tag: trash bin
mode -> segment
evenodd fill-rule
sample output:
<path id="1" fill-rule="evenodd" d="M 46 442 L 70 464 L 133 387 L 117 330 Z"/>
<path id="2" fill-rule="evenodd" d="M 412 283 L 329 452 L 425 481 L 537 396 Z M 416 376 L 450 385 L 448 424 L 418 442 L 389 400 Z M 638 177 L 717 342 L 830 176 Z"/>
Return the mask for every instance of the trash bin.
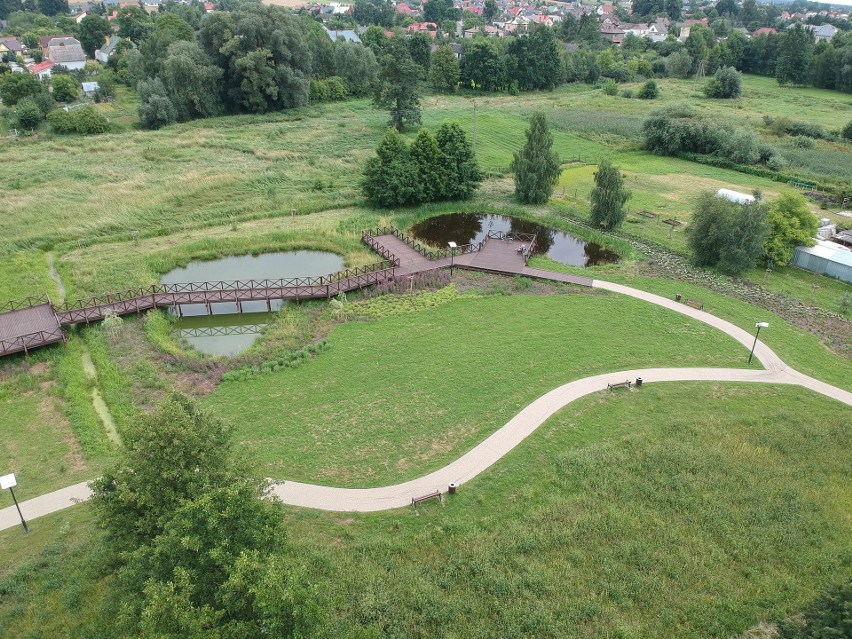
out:
<path id="1" fill-rule="evenodd" d="M 643 380 L 641 377 L 638 377 L 635 382 L 635 386 L 638 388 L 642 386 Z"/>
<path id="2" fill-rule="evenodd" d="M 458 484 L 455 482 L 451 482 L 448 487 L 448 491 L 451 495 L 456 493 L 456 491 Z"/>
<path id="3" fill-rule="evenodd" d="M 675 295 L 675 301 L 680 302 L 682 297 L 682 295 L 678 293 L 678 294 Z"/>

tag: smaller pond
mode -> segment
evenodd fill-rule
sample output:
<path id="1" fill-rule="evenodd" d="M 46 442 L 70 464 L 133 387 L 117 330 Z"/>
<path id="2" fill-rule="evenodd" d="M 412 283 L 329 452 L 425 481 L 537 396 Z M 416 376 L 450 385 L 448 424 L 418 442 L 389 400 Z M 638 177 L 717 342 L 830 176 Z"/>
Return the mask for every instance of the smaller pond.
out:
<path id="1" fill-rule="evenodd" d="M 284 279 L 329 275 L 344 268 L 344 259 L 339 255 L 328 252 L 302 250 L 241 256 L 230 256 L 214 260 L 191 262 L 185 267 L 175 269 L 161 277 L 161 284 L 247 280 Z M 266 301 L 242 303 L 242 314 L 237 314 L 236 303 L 215 303 L 210 305 L 213 315 L 208 316 L 204 304 L 181 305 L 180 309 L 182 317 L 175 325 L 175 337 L 204 353 L 216 356 L 234 355 L 245 350 L 254 343 L 263 327 L 273 321 L 274 315 L 268 312 Z M 273 311 L 279 310 L 284 303 L 280 300 L 273 300 L 270 305 Z"/>
<path id="2" fill-rule="evenodd" d="M 552 229 L 524 220 L 496 215 L 457 213 L 427 219 L 411 227 L 409 233 L 416 239 L 437 247 L 445 247 L 450 240 L 460 245 L 481 242 L 490 231 L 525 233 L 535 233 L 537 237 L 534 255 L 545 255 L 558 262 L 571 266 L 584 267 L 617 262 L 619 258 L 618 254 L 608 250 L 595 243 L 589 243 L 563 232 Z"/>

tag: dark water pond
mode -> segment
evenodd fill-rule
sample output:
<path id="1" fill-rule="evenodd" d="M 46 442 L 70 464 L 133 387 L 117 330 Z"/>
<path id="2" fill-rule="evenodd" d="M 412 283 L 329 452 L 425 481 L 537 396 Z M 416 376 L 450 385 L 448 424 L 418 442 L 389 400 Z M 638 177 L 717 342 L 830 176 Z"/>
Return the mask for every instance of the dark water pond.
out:
<path id="1" fill-rule="evenodd" d="M 489 231 L 525 233 L 535 233 L 537 237 L 534 254 L 545 255 L 558 262 L 575 267 L 583 267 L 618 262 L 619 255 L 596 244 L 583 241 L 566 233 L 548 228 L 525 220 L 496 215 L 458 213 L 430 218 L 412 226 L 409 232 L 416 239 L 438 247 L 446 247 L 448 241 L 453 241 L 460 245 L 477 243 L 484 239 Z"/>
<path id="2" fill-rule="evenodd" d="M 256 256 L 229 256 L 215 260 L 190 262 L 186 267 L 174 269 L 160 279 L 163 284 L 243 280 L 283 279 L 327 275 L 342 269 L 345 264 L 341 256 L 333 253 L 314 251 L 290 251 L 261 254 Z M 273 320 L 273 315 L 267 312 L 266 302 L 244 302 L 242 306 L 243 314 L 236 314 L 236 303 L 211 303 L 212 316 L 207 316 L 204 305 L 181 305 L 181 319 L 175 324 L 175 337 L 202 352 L 216 356 L 233 355 L 245 350 L 254 343 L 263 327 Z M 272 300 L 271 305 L 272 311 L 279 310 L 282 305 L 281 300 Z"/>

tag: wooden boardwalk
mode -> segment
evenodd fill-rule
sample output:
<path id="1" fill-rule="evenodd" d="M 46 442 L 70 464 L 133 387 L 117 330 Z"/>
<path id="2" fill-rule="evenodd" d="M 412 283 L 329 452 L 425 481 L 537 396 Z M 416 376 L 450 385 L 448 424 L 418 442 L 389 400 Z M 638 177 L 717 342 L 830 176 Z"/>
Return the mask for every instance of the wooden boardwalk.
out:
<path id="1" fill-rule="evenodd" d="M 0 305 L 0 357 L 65 340 L 62 326 L 103 320 L 108 314 L 125 315 L 160 308 L 174 308 L 179 315 L 181 304 L 204 304 L 209 314 L 214 303 L 235 303 L 238 311 L 242 312 L 242 302 L 262 301 L 289 300 L 328 298 L 405 276 L 453 266 L 466 269 L 522 276 L 592 287 L 593 279 L 530 268 L 525 255 L 518 251 L 520 244 L 528 248 L 535 243 L 535 236 L 490 233 L 482 242 L 450 249 L 437 249 L 423 245 L 392 227 L 362 232 L 362 241 L 386 261 L 321 277 L 255 281 L 228 281 L 156 285 L 72 301 L 58 306 L 52 305 L 46 295 Z"/>

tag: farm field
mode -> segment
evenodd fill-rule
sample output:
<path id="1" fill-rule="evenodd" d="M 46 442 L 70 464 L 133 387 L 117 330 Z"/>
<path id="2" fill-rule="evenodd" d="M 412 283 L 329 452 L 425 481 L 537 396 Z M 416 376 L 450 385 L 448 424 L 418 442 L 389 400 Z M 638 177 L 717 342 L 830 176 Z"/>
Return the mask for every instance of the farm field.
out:
<path id="1" fill-rule="evenodd" d="M 845 411 L 835 403 L 794 388 L 727 384 L 650 384 L 638 391 L 587 397 L 557 414 L 489 473 L 468 484 L 442 507 L 436 503 L 386 514 L 348 515 L 289 509 L 289 552 L 295 563 L 309 570 L 330 613 L 328 636 L 344 636 L 354 622 L 381 629 L 388 635 L 467 637 L 477 630 L 488 635 L 694 637 L 733 636 L 759 623 L 793 613 L 839 577 L 837 561 L 847 550 L 850 537 L 848 476 L 852 469 L 847 451 L 850 444 Z M 5 637 L 56 636 L 95 620 L 97 606 L 109 589 L 89 508 L 83 506 L 39 520 L 26 540 L 15 530 L 0 532 L 0 542 L 10 558 L 0 569 L 0 584 L 6 594 L 0 602 L 0 629 Z M 708 415 L 706 402 L 713 402 L 721 409 Z"/>
<path id="2" fill-rule="evenodd" d="M 523 95 L 425 95 L 423 125 L 432 128 L 454 119 L 472 136 L 476 103 L 476 152 L 489 177 L 472 201 L 390 210 L 371 208 L 360 195 L 359 174 L 385 130 L 388 115 L 362 99 L 269 115 L 214 118 L 147 132 L 137 129 L 134 96 L 124 90 L 107 109 L 116 131 L 91 138 L 49 135 L 1 141 L 0 302 L 46 291 L 54 301 L 147 285 L 192 260 L 275 251 L 316 250 L 338 253 L 348 267 L 378 260 L 360 241 L 361 229 L 392 224 L 404 229 L 435 214 L 459 212 L 513 215 L 557 228 L 620 253 L 620 262 L 579 270 L 536 256 L 530 265 L 622 283 L 672 299 L 676 293 L 703 301 L 707 311 L 752 332 L 756 321 L 770 322 L 760 338 L 793 368 L 842 388 L 852 390 L 851 325 L 837 301 L 851 286 L 791 268 L 757 269 L 736 280 L 702 269 L 698 278 L 666 267 L 689 262 L 684 231 L 697 196 L 706 189 L 760 190 L 769 201 L 787 186 L 766 178 L 649 153 L 641 149 L 641 120 L 663 104 L 687 100 L 700 112 L 754 130 L 783 151 L 793 143 L 769 134 L 762 117 L 800 119 L 832 129 L 852 119 L 850 96 L 812 89 L 780 89 L 772 79 L 745 76 L 742 100 L 711 101 L 690 81 L 662 80 L 660 100 L 614 98 L 586 85 Z M 293 564 L 309 570 L 331 613 L 326 636 L 477 636 L 481 636 L 727 637 L 800 610 L 814 595 L 848 574 L 849 512 L 848 408 L 800 389 L 757 384 L 648 384 L 637 391 L 597 394 L 569 405 L 505 458 L 444 503 L 370 516 L 287 509 Z M 176 341 L 164 312 L 124 320 L 118 339 L 97 325 L 70 330 L 68 344 L 0 361 L 0 472 L 16 472 L 24 500 L 99 475 L 118 457 L 122 432 L 175 387 L 236 427 L 237 456 L 262 476 L 350 487 L 379 486 L 414 478 L 441 467 L 479 443 L 535 398 L 565 382 L 608 371 L 649 366 L 746 367 L 747 349 L 706 325 L 625 296 L 488 275 L 455 273 L 457 289 L 435 286 L 409 298 L 345 302 L 359 311 L 341 322 L 324 302 L 288 306 L 242 360 L 205 357 Z M 0 637 L 84 636 L 111 586 L 90 509 L 82 506 L 41 519 L 24 541 L 17 530 L 0 531 Z M 552 200 L 543 206 L 518 206 L 507 166 L 523 143 L 527 117 L 536 110 L 546 111 L 565 168 Z M 617 234 L 589 229 L 589 194 L 597 161 L 604 156 L 620 166 L 632 195 L 627 222 Z M 791 151 L 792 165 L 852 183 L 850 145 L 818 142 L 813 149 Z M 298 350 L 301 365 L 271 372 L 259 366 Z M 837 209 L 810 205 L 815 214 L 850 225 Z M 111 438 L 94 397 L 100 397 L 118 436 Z M 777 314 L 762 301 L 766 298 L 783 299 Z"/>

